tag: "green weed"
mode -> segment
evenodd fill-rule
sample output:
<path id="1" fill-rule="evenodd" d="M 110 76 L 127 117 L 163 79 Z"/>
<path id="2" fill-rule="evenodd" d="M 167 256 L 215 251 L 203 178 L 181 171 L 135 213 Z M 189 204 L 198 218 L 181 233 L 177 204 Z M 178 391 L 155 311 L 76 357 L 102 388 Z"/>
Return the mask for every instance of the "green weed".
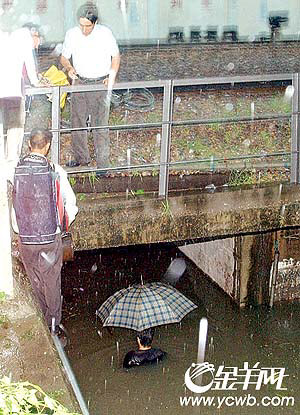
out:
<path id="1" fill-rule="evenodd" d="M 209 129 L 215 132 L 218 132 L 223 129 L 223 128 L 222 124 L 218 123 L 212 123 L 211 125 L 210 123 Z"/>
<path id="2" fill-rule="evenodd" d="M 272 149 L 274 146 L 274 141 L 272 136 L 269 131 L 264 130 L 260 132 L 259 135 L 261 138 L 262 143 L 263 141 L 264 147 L 265 149 L 270 148 Z"/>
<path id="3" fill-rule="evenodd" d="M 144 189 L 136 189 L 138 190 L 133 191 L 135 190 L 131 190 L 131 195 L 134 197 L 140 195 L 144 195 L 145 193 Z"/>
<path id="4" fill-rule="evenodd" d="M 95 186 L 95 182 L 99 180 L 98 179 L 96 173 L 97 172 L 92 172 L 88 174 L 88 179 L 91 186 L 93 189 Z"/>
<path id="5" fill-rule="evenodd" d="M 162 206 L 163 210 L 162 212 L 162 216 L 166 216 L 171 218 L 174 222 L 174 217 L 172 212 L 170 208 L 168 199 L 164 200 L 166 201 L 162 201 Z"/>
<path id="6" fill-rule="evenodd" d="M 39 386 L 26 382 L 11 382 L 9 378 L 5 377 L 0 380 L 0 390 L 1 402 L 0 413 L 3 414 L 42 414 L 79 415 L 69 411 L 57 401 L 45 393 Z"/>
<path id="7" fill-rule="evenodd" d="M 86 194 L 82 193 L 78 193 L 80 194 L 77 194 L 77 196 L 80 201 L 84 201 L 86 198 Z"/>
<path id="8" fill-rule="evenodd" d="M 231 186 L 237 186 L 249 184 L 254 184 L 257 182 L 255 170 L 250 170 L 244 169 L 246 170 L 233 170 L 230 172 L 230 176 L 228 181 L 228 185 Z"/>
<path id="9" fill-rule="evenodd" d="M 31 329 L 29 330 L 28 330 L 24 333 L 22 334 L 21 339 L 26 340 L 33 340 L 35 338 L 36 334 L 37 333 L 33 330 Z"/>
<path id="10" fill-rule="evenodd" d="M 162 120 L 162 115 L 160 113 L 152 112 L 147 113 L 147 114 L 145 122 L 148 123 L 160 123 Z"/>
<path id="11" fill-rule="evenodd" d="M 131 173 L 132 177 L 138 177 L 142 179 L 143 176 L 142 175 L 141 171 L 137 170 L 133 170 Z"/>
<path id="12" fill-rule="evenodd" d="M 57 400 L 62 397 L 63 397 L 65 393 L 64 391 L 60 389 L 61 390 L 55 390 L 51 392 L 48 393 L 49 396 L 53 399 Z"/>
<path id="13" fill-rule="evenodd" d="M 2 314 L 1 316 L 0 314 L 0 324 L 1 328 L 3 328 L 7 329 L 9 326 L 9 321 L 7 317 L 7 316 Z"/>
<path id="14" fill-rule="evenodd" d="M 72 188 L 74 188 L 74 187 L 76 184 L 76 179 L 74 177 L 70 177 L 69 180 L 69 182 Z"/>
<path id="15" fill-rule="evenodd" d="M 123 125 L 127 123 L 125 119 L 124 119 L 122 115 L 116 114 L 111 114 L 109 120 L 109 124 L 112 125 Z"/>
<path id="16" fill-rule="evenodd" d="M 291 113 L 291 103 L 288 101 L 284 100 L 282 96 L 280 95 L 278 96 L 276 96 L 270 100 L 266 104 L 265 111 L 273 112 L 281 114 L 282 113 L 287 114 Z"/>

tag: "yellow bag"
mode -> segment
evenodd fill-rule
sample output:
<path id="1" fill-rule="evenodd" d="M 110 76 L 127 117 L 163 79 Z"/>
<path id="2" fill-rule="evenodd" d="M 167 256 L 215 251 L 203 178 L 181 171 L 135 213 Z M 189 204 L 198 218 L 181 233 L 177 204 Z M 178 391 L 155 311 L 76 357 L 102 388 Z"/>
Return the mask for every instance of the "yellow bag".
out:
<path id="1" fill-rule="evenodd" d="M 63 71 L 58 69 L 55 65 L 52 65 L 47 71 L 42 73 L 42 75 L 46 80 L 50 82 L 51 85 L 56 86 L 62 86 L 69 85 L 69 83 L 66 75 Z M 66 101 L 67 93 L 63 93 L 60 97 L 60 108 L 63 109 Z M 51 100 L 50 96 L 49 99 Z"/>

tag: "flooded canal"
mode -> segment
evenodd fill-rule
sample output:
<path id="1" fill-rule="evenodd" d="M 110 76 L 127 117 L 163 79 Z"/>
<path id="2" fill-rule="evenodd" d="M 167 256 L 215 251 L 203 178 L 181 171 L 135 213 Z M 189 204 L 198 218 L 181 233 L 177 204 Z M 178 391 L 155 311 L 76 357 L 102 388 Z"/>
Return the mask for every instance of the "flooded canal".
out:
<path id="1" fill-rule="evenodd" d="M 136 348 L 134 331 L 117 328 L 107 329 L 96 319 L 95 312 L 102 302 L 116 291 L 133 283 L 144 281 L 160 281 L 174 257 L 183 256 L 174 244 L 119 248 L 77 253 L 74 263 L 65 264 L 63 271 L 64 325 L 68 331 L 70 342 L 66 350 L 83 395 L 92 415 L 177 414 L 276 414 L 286 413 L 295 414 L 300 412 L 299 398 L 300 334 L 300 304 L 279 305 L 270 311 L 266 308 L 239 310 L 221 290 L 217 287 L 186 258 L 187 269 L 175 286 L 198 306 L 179 323 L 156 328 L 153 346 L 168 352 L 168 358 L 156 365 L 133 368 L 127 371 L 122 368 L 123 358 L 128 351 Z M 207 392 L 200 394 L 193 394 L 186 385 L 185 374 L 197 357 L 199 320 L 203 317 L 208 317 L 208 335 L 205 360 L 215 366 L 214 381 Z M 192 406 L 192 397 L 210 398 L 199 402 L 199 407 Z M 206 372 L 202 384 L 209 385 L 213 376 Z"/>

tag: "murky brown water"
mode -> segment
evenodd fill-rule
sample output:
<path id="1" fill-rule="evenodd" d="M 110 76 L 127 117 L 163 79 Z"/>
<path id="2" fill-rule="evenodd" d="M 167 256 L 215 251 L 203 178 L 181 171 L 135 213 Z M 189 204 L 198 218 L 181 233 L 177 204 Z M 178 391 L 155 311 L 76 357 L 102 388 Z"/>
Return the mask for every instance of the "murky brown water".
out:
<path id="1" fill-rule="evenodd" d="M 175 286 L 198 305 L 198 309 L 186 316 L 181 323 L 157 328 L 154 343 L 169 353 L 167 359 L 157 365 L 132 369 L 128 372 L 122 369 L 123 358 L 128 350 L 135 348 L 134 332 L 123 329 L 107 330 L 95 317 L 95 310 L 110 295 L 117 290 L 139 280 L 142 274 L 144 280 L 159 280 L 168 267 L 172 259 L 181 253 L 172 245 L 155 245 L 112 249 L 76 254 L 76 262 L 64 265 L 63 280 L 63 293 L 65 298 L 64 323 L 69 332 L 70 344 L 66 350 L 84 397 L 92 415 L 174 414 L 278 414 L 285 413 L 296 414 L 300 412 L 299 398 L 300 334 L 300 306 L 296 304 L 277 307 L 271 311 L 264 309 L 240 310 L 213 284 L 189 262 L 187 271 Z M 215 398 L 209 407 L 202 402 L 198 408 L 190 406 L 182 407 L 179 398 L 192 395 L 185 386 L 184 374 L 197 357 L 199 320 L 204 316 L 208 318 L 208 339 L 206 351 L 206 360 L 215 365 L 216 370 L 222 364 L 230 371 L 229 367 L 236 367 L 240 376 L 237 390 L 228 390 L 235 380 L 230 376 L 225 390 L 210 390 L 201 396 Z M 242 370 L 245 362 L 249 362 L 250 367 L 260 361 L 259 367 L 274 368 L 285 368 L 283 386 L 288 390 L 276 390 L 276 384 L 263 385 L 256 391 L 257 378 L 251 378 L 254 383 L 242 390 L 245 380 Z M 280 406 L 281 400 L 286 396 L 295 398 L 294 406 Z M 234 397 L 246 397 L 252 395 L 252 399 L 248 397 L 248 405 L 235 405 Z M 220 409 L 218 400 L 226 398 Z M 262 397 L 268 398 L 263 402 L 269 406 L 261 406 Z M 204 381 L 211 382 L 207 376 Z"/>

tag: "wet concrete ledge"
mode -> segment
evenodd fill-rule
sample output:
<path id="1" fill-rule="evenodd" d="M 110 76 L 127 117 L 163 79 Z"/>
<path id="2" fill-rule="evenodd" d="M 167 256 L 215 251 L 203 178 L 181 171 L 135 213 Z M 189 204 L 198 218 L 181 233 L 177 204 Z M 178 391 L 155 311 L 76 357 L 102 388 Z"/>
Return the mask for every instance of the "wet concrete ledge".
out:
<path id="1" fill-rule="evenodd" d="M 291 227 L 300 227 L 300 185 L 278 184 L 263 187 L 223 188 L 214 192 L 190 191 L 171 192 L 167 200 L 159 198 L 154 193 L 128 196 L 118 194 L 114 196 L 109 196 L 95 193 L 85 194 L 78 198 L 79 212 L 72 228 L 75 250 L 83 250 L 139 244 L 191 240 L 205 240 L 243 234 L 263 232 Z"/>

